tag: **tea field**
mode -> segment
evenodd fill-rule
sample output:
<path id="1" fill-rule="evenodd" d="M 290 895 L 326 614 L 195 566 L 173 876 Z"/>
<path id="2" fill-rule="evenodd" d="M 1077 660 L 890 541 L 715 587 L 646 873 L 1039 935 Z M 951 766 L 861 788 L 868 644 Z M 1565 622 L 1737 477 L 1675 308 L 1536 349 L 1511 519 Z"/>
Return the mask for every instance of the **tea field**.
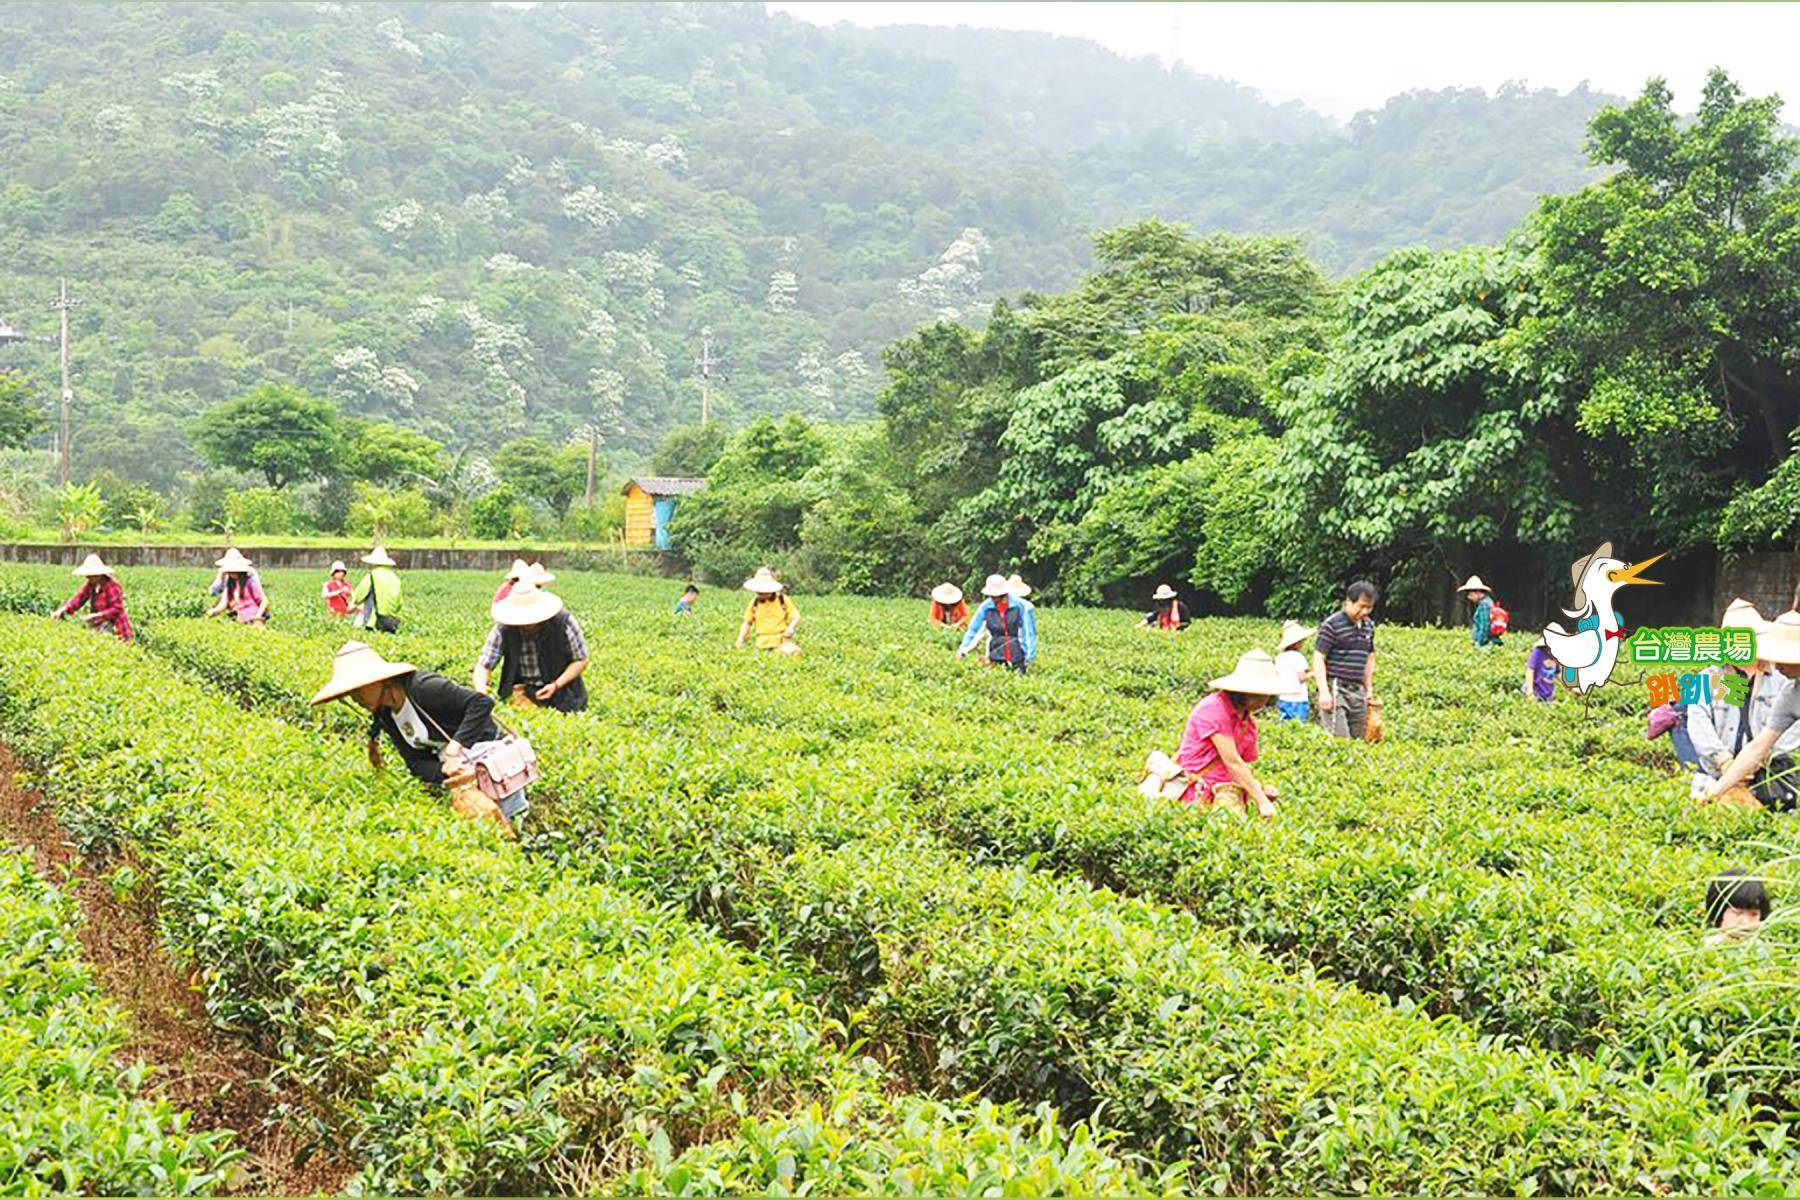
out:
<path id="1" fill-rule="evenodd" d="M 1282 787 L 1282 814 L 1268 823 L 1141 799 L 1132 785 L 1148 750 L 1173 750 L 1190 706 L 1245 648 L 1272 648 L 1276 622 L 1206 619 L 1177 637 L 1137 628 L 1129 612 L 1041 607 L 1039 667 L 1023 678 L 954 659 L 955 636 L 926 627 L 923 603 L 803 596 L 798 660 L 732 650 L 741 601 L 712 590 L 693 620 L 668 615 L 678 584 L 578 572 L 556 581 L 588 634 L 590 711 L 513 713 L 546 769 L 518 845 L 452 816 L 442 797 L 363 759 L 365 720 L 305 705 L 349 631 L 317 611 L 317 575 L 271 572 L 276 621 L 261 631 L 201 620 L 205 573 L 137 570 L 123 578 L 142 638 L 132 647 L 41 617 L 70 590 L 63 570 L 11 568 L 0 589 L 0 729 L 89 857 L 141 871 L 172 957 L 195 972 L 213 1022 L 258 1048 L 305 1101 L 307 1134 L 355 1169 L 354 1189 L 398 1192 L 1403 1193 L 1787 1193 L 1798 1186 L 1800 962 L 1781 916 L 1751 946 L 1704 949 L 1700 893 L 1719 868 L 1764 865 L 1779 879 L 1794 817 L 1694 808 L 1663 742 L 1644 741 L 1643 688 L 1611 687 L 1593 706 L 1532 704 L 1517 695 L 1526 644 L 1478 653 L 1459 631 L 1383 628 L 1378 672 L 1389 736 L 1374 746 L 1264 720 L 1260 771 Z M 88 1066 L 80 1084 L 27 1082 L 0 1153 L 0 1190 L 64 1189 L 68 1161 L 89 1190 L 209 1190 L 233 1151 L 158 1103 L 153 1083 L 113 1062 L 111 1020 L 68 953 L 68 911 L 37 881 L 16 869 L 0 881 L 38 916 L 45 951 L 8 949 L 1 970 L 77 1005 L 57 1045 Z M 410 573 L 404 631 L 376 641 L 385 654 L 466 678 L 487 627 L 488 576 Z M 1 1040 L 43 1015 L 0 1009 Z"/>

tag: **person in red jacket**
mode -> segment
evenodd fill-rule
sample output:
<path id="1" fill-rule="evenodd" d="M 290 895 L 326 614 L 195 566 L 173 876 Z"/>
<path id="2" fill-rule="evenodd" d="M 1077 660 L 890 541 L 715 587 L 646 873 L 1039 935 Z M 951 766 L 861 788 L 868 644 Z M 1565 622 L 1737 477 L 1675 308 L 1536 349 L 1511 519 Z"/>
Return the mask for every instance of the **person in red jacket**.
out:
<path id="1" fill-rule="evenodd" d="M 347 582 L 347 568 L 345 563 L 340 560 L 332 563 L 327 581 L 322 586 L 322 596 L 325 601 L 329 611 L 334 616 L 349 616 L 351 610 L 350 599 L 353 587 Z"/>
<path id="2" fill-rule="evenodd" d="M 130 641 L 134 633 L 125 608 L 123 592 L 112 571 L 97 554 L 91 553 L 71 574 L 83 579 L 83 583 L 74 595 L 52 614 L 53 619 L 61 620 L 85 606 L 91 606 L 92 610 L 84 619 L 91 627 L 113 633 L 123 641 Z"/>

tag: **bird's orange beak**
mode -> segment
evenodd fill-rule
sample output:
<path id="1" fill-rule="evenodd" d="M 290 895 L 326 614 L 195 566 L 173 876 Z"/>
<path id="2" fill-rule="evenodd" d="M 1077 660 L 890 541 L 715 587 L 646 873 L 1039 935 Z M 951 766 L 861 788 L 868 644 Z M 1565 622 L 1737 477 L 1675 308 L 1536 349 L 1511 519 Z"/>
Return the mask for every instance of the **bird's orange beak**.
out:
<path id="1" fill-rule="evenodd" d="M 1608 572 L 1608 580 L 1621 585 L 1661 585 L 1663 581 L 1641 578 L 1640 573 L 1665 556 L 1667 552 L 1633 564 L 1624 568 Z"/>

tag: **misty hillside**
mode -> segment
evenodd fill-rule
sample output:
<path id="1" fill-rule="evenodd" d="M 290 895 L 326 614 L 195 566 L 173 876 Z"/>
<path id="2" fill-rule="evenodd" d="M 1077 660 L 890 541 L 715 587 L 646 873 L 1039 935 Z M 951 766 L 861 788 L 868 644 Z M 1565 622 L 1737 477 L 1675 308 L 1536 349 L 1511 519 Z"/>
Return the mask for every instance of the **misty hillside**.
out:
<path id="1" fill-rule="evenodd" d="M 937 315 L 973 314 L 999 293 L 1067 287 L 1088 261 L 1092 229 L 1147 214 L 1190 221 L 1199 229 L 1296 231 L 1330 269 L 1356 269 L 1397 246 L 1491 240 L 1515 222 L 1539 192 L 1567 189 L 1586 176 L 1580 130 L 1601 97 L 1542 93 L 1405 95 L 1340 131 L 1298 106 L 1265 104 L 1250 90 L 1051 36 L 954 30 L 820 30 L 752 5 L 319 5 L 0 5 L 0 315 L 45 333 L 56 276 L 76 281 L 77 403 L 79 474 L 105 467 L 163 482 L 191 461 L 186 423 L 206 406 L 268 379 L 294 380 L 358 413 L 411 423 L 456 446 L 529 428 L 554 439 L 596 421 L 619 455 L 643 451 L 666 427 L 699 416 L 698 358 L 705 330 L 722 365 L 715 415 L 794 410 L 833 420 L 870 412 L 883 344 Z M 8 360 L 53 394 L 49 356 L 11 351 Z"/>

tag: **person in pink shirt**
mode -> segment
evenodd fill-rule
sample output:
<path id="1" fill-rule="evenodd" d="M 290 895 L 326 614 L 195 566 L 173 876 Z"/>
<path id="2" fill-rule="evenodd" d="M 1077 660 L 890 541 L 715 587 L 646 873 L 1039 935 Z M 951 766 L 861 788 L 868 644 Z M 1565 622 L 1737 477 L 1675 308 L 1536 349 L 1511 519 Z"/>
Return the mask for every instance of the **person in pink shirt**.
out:
<path id="1" fill-rule="evenodd" d="M 240 623 L 261 626 L 267 618 L 268 601 L 250 561 L 233 547 L 215 565 L 220 569 L 222 586 L 217 603 L 207 612 L 207 616 L 233 615 Z"/>
<path id="2" fill-rule="evenodd" d="M 1258 759 L 1258 730 L 1254 714 L 1270 705 L 1285 686 L 1270 656 L 1260 649 L 1243 653 L 1231 674 L 1209 681 L 1214 690 L 1197 704 L 1188 718 L 1175 760 L 1192 782 L 1182 801 L 1229 808 L 1243 813 L 1252 801 L 1262 818 L 1275 816 L 1277 789 L 1258 780 L 1250 765 Z"/>

